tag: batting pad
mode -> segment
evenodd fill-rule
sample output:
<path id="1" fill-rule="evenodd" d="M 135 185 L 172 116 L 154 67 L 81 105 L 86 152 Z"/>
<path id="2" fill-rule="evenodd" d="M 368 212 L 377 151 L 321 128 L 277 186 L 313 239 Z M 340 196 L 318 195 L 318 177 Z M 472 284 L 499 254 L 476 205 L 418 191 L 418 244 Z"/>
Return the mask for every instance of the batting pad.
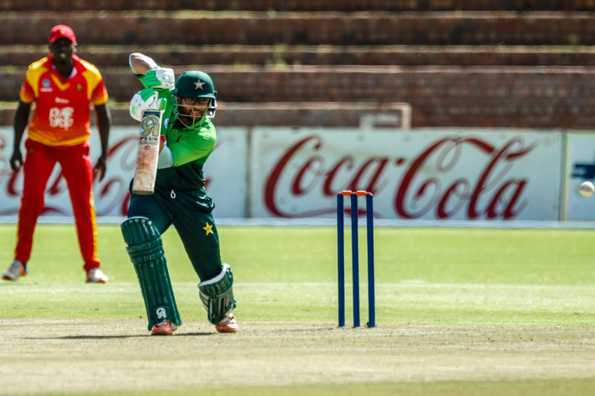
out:
<path id="1" fill-rule="evenodd" d="M 233 283 L 233 276 L 229 264 L 224 264 L 221 273 L 214 278 L 198 284 L 200 298 L 208 314 L 208 320 L 213 324 L 218 324 L 232 309 L 236 307 L 236 300 L 234 299 L 232 287 Z"/>
<path id="2" fill-rule="evenodd" d="M 175 299 L 160 236 L 150 220 L 145 217 L 132 217 L 121 223 L 121 228 L 124 239 L 128 245 L 127 250 L 132 261 L 139 280 L 147 314 L 149 331 L 156 324 L 166 319 L 178 326 L 182 325 Z"/>

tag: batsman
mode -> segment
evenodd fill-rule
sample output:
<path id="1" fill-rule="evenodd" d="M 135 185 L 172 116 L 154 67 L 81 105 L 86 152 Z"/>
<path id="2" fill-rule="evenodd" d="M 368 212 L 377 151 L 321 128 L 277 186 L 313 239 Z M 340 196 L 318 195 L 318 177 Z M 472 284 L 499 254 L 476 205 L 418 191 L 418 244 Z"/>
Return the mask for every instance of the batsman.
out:
<path id="1" fill-rule="evenodd" d="M 129 114 L 141 124 L 141 136 L 157 135 L 158 148 L 155 160 L 157 169 L 153 180 L 138 182 L 141 171 L 146 173 L 143 149 L 148 148 L 145 158 L 151 158 L 149 145 L 143 147 L 142 138 L 127 218 L 120 226 L 128 251 L 138 277 L 147 313 L 148 327 L 152 335 L 172 335 L 182 322 L 178 311 L 160 236 L 173 224 L 180 237 L 189 259 L 199 279 L 198 295 L 207 312 L 208 319 L 219 333 L 234 333 L 240 329 L 232 311 L 236 305 L 233 293 L 233 276 L 230 266 L 221 262 L 218 233 L 212 213 L 214 202 L 206 193 L 203 166 L 215 147 L 216 131 L 212 122 L 217 106 L 214 83 L 209 75 L 201 71 L 185 71 L 175 81 L 173 69 L 159 67 L 151 57 L 138 53 L 132 53 L 129 58 L 130 66 L 144 88 L 132 97 Z"/>

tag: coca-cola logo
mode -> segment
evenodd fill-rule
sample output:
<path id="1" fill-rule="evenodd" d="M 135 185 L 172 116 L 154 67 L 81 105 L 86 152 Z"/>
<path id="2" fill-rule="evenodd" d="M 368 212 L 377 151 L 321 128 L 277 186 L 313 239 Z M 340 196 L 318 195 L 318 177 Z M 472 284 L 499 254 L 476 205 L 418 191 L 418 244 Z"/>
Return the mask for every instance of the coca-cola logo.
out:
<path id="1" fill-rule="evenodd" d="M 272 215 L 286 218 L 315 216 L 335 213 L 334 196 L 341 190 L 367 190 L 384 199 L 389 194 L 395 216 L 406 219 L 428 218 L 449 219 L 458 215 L 470 220 L 483 219 L 515 219 L 527 205 L 524 194 L 528 184 L 528 178 L 511 176 L 511 169 L 535 148 L 535 144 L 528 144 L 519 136 L 511 138 L 498 145 L 478 137 L 450 136 L 438 138 L 410 159 L 398 154 L 398 147 L 394 156 L 374 155 L 362 158 L 352 154 L 335 154 L 336 149 L 331 153 L 325 152 L 325 140 L 320 135 L 309 135 L 299 139 L 281 154 L 266 177 L 264 189 L 264 204 Z M 299 211 L 286 209 L 286 199 L 302 200 L 313 195 L 321 197 L 328 205 Z M 475 167 L 475 172 L 464 172 L 475 176 L 460 176 L 457 171 L 464 164 Z M 470 163 L 468 158 L 480 154 L 481 161 Z M 389 177 L 389 173 L 400 177 Z"/>
<path id="2" fill-rule="evenodd" d="M 209 191 L 218 205 L 218 216 L 286 217 L 335 216 L 335 196 L 338 191 L 364 189 L 374 192 L 376 216 L 380 218 L 486 220 L 531 219 L 555 219 L 558 215 L 560 193 L 551 177 L 558 181 L 560 144 L 548 134 L 526 134 L 514 131 L 454 133 L 434 131 L 418 132 L 349 132 L 338 131 L 310 132 L 279 130 L 273 132 L 240 130 L 234 135 L 222 130 L 221 137 L 222 147 L 217 148 L 218 154 L 209 160 L 205 171 L 209 178 Z M 117 216 L 126 214 L 129 199 L 128 190 L 134 171 L 139 132 L 134 129 L 122 129 L 112 133 L 105 180 L 94 184 L 95 207 L 98 216 Z M 12 143 L 12 131 L 0 131 L 0 215 L 17 215 L 22 189 L 22 172 L 13 173 L 9 165 Z M 72 210 L 65 180 L 58 165 L 47 183 L 45 201 L 47 213 L 71 216 Z M 99 146 L 97 141 L 92 146 L 98 155 Z"/>

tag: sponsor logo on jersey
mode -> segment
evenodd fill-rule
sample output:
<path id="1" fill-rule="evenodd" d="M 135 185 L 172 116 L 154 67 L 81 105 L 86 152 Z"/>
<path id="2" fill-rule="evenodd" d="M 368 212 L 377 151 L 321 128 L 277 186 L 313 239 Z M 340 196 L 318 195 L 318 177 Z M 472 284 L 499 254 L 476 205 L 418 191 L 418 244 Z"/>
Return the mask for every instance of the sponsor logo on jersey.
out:
<path id="1" fill-rule="evenodd" d="M 73 125 L 74 121 L 74 110 L 72 107 L 68 107 L 62 108 L 54 107 L 49 110 L 49 123 L 52 128 L 61 128 L 67 130 Z"/>
<path id="2" fill-rule="evenodd" d="M 67 99 L 59 97 L 55 97 L 55 102 L 61 104 L 68 104 L 70 101 Z"/>

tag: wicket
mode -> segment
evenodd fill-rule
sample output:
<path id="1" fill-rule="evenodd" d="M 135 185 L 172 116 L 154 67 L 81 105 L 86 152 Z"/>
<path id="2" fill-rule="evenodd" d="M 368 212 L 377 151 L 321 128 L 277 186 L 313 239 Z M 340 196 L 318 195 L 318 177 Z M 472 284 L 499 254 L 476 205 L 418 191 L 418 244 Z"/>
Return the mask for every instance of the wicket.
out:
<path id="1" fill-rule="evenodd" d="M 359 191 L 343 191 L 337 194 L 337 230 L 338 252 L 338 319 L 339 327 L 345 327 L 345 280 L 344 235 L 344 197 L 349 196 L 351 205 L 350 211 L 351 217 L 351 238 L 352 260 L 353 304 L 353 328 L 360 327 L 359 279 L 359 256 L 358 233 L 358 216 L 359 212 L 358 203 L 358 198 L 365 195 L 366 201 L 367 254 L 368 278 L 368 320 L 367 327 L 371 328 L 375 326 L 375 292 L 374 269 L 374 256 L 373 193 L 366 191 L 357 190 Z"/>

